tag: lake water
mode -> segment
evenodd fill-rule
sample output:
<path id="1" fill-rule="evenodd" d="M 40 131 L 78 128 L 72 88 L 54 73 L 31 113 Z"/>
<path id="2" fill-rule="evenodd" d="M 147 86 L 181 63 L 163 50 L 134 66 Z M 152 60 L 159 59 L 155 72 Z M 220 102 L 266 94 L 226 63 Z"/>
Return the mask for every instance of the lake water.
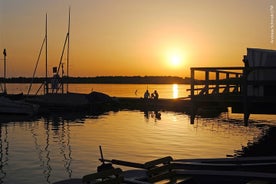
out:
<path id="1" fill-rule="evenodd" d="M 190 88 L 190 85 L 168 84 L 159 85 L 157 84 L 151 84 L 147 85 L 143 84 L 70 84 L 69 87 L 69 91 L 72 92 L 91 93 L 89 92 L 95 91 L 102 92 L 107 94 L 111 96 L 120 97 L 143 97 L 145 91 L 148 89 L 150 93 L 153 93 L 155 89 L 156 90 L 157 90 L 160 96 L 160 98 L 170 98 L 187 97 L 190 93 L 190 92 L 186 90 Z M 15 93 L 21 93 L 21 92 L 25 94 L 28 92 L 29 84 L 7 84 L 7 86 L 8 92 Z M 39 88 L 41 86 L 37 84 L 34 84 L 30 92 L 31 94 L 35 94 Z M 42 94 L 42 90 L 37 94 Z"/>
<path id="2" fill-rule="evenodd" d="M 143 163 L 149 160 L 169 155 L 175 159 L 186 158 L 207 158 L 224 157 L 235 154 L 235 151 L 258 139 L 271 126 L 276 125 L 274 116 L 251 116 L 252 122 L 247 126 L 243 125 L 243 116 L 239 114 L 224 113 L 216 118 L 203 118 L 197 117 L 194 124 L 190 124 L 190 118 L 187 114 L 164 111 L 161 112 L 161 118 L 156 118 L 154 112 L 128 111 L 121 111 L 115 112 L 111 111 L 98 116 L 87 114 L 78 114 L 71 113 L 55 114 L 26 121 L 2 122 L 0 126 L 0 154 L 1 158 L 0 183 L 51 183 L 63 179 L 81 177 L 87 174 L 95 172 L 97 167 L 100 163 L 99 145 L 102 145 L 105 159 L 118 159 Z M 121 85 L 99 84 L 77 85 L 70 85 L 70 91 L 75 91 L 87 93 L 92 90 L 105 92 L 113 96 L 141 97 L 147 86 L 150 91 L 157 89 L 161 98 L 187 97 L 187 85 Z M 9 91 L 25 92 L 26 88 L 22 85 L 8 85 Z"/>

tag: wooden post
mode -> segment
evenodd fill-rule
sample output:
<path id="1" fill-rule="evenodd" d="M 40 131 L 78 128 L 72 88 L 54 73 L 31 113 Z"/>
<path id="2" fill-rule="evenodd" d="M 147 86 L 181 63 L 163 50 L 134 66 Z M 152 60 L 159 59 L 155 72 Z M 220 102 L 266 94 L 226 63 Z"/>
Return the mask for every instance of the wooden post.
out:
<path id="1" fill-rule="evenodd" d="M 229 77 L 230 79 L 229 75 L 231 74 L 227 73 L 226 74 L 226 79 L 227 83 L 226 87 L 226 91 L 228 94 L 230 90 L 229 87 Z"/>
<path id="2" fill-rule="evenodd" d="M 205 82 L 206 95 L 210 94 L 209 93 L 209 72 L 207 69 L 205 72 L 205 80 L 206 84 Z"/>
<path id="3" fill-rule="evenodd" d="M 244 120 L 244 124 L 247 125 L 248 125 L 248 122 L 250 114 L 248 108 L 248 99 L 247 88 L 248 90 L 247 80 L 248 68 L 245 67 L 243 70 L 243 83 L 242 87 L 243 101 L 243 106 Z"/>
<path id="4" fill-rule="evenodd" d="M 195 81 L 194 76 L 195 78 L 195 72 L 193 68 L 191 68 L 191 79 L 190 83 L 191 87 L 190 85 L 191 89 L 191 93 L 190 96 L 191 94 L 191 99 L 193 99 L 194 95 L 194 89 Z"/>
<path id="5" fill-rule="evenodd" d="M 219 75 L 220 75 L 219 71 L 216 71 L 216 84 L 215 93 L 218 94 L 219 94 L 219 88 L 220 90 L 219 86 L 220 88 L 219 83 Z"/>
<path id="6" fill-rule="evenodd" d="M 241 88 L 240 90 L 241 87 L 240 84 L 236 84 L 235 88 L 235 92 L 241 92 Z M 238 79 L 240 77 L 239 74 L 235 74 L 235 78 Z"/>
<path id="7" fill-rule="evenodd" d="M 196 111 L 196 107 L 194 97 L 195 93 L 194 95 L 195 76 L 195 71 L 192 67 L 191 70 L 191 82 L 190 80 L 191 84 L 190 83 L 191 91 L 191 95 L 190 93 L 191 99 L 191 107 L 190 124 L 194 124 L 194 122 Z"/>

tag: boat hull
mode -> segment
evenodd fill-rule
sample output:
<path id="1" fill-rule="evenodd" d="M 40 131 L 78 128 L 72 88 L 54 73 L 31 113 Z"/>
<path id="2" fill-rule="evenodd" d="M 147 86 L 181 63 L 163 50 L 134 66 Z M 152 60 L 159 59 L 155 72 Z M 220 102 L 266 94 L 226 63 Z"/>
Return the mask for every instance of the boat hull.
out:
<path id="1" fill-rule="evenodd" d="M 26 115 L 30 116 L 35 115 L 38 111 L 39 106 L 34 104 L 28 103 L 21 101 L 19 101 L 11 100 L 5 97 L 0 97 L 0 114 L 3 115 Z"/>
<path id="2" fill-rule="evenodd" d="M 48 94 L 31 97 L 26 99 L 26 101 L 31 102 L 29 103 L 39 104 L 41 113 L 50 112 L 62 111 L 65 112 L 71 112 L 69 111 L 78 112 L 88 111 L 99 112 L 104 111 L 112 101 L 112 98 L 105 94 L 97 92 L 93 92 L 89 94 L 75 93 L 67 93 L 63 94 L 59 93 L 50 93 Z"/>

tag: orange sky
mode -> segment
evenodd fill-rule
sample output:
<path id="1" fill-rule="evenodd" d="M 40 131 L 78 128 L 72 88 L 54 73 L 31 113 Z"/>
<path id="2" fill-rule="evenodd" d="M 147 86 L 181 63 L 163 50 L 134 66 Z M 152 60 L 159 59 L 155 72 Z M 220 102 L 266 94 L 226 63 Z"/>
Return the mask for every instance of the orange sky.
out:
<path id="1" fill-rule="evenodd" d="M 247 47 L 254 47 L 276 49 L 275 43 L 272 39 L 276 28 L 271 26 L 275 24 L 276 0 L 235 0 L 229 1 L 211 0 L 77 0 L 0 0 L 0 50 L 7 49 L 8 77 L 24 76 L 28 77 L 32 76 L 35 65 L 44 36 L 45 24 L 45 15 L 48 14 L 48 49 L 49 75 L 53 75 L 50 69 L 58 64 L 67 29 L 69 5 L 71 9 L 70 56 L 70 76 L 140 75 L 167 75 L 184 77 L 190 75 L 189 67 L 210 66 L 242 66 L 242 59 Z M 38 76 L 44 76 L 45 67 L 43 54 L 39 65 Z M 3 67 L 0 63 L 0 76 L 3 76 Z M 3 59 L 1 50 L 1 64 Z"/>

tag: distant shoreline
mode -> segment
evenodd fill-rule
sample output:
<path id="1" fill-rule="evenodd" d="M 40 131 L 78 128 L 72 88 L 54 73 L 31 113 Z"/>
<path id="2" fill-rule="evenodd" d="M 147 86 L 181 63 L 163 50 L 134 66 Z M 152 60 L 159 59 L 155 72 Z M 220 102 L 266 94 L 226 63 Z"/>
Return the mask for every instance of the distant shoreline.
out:
<path id="1" fill-rule="evenodd" d="M 110 84 L 190 84 L 190 78 L 184 78 L 172 76 L 99 76 L 95 77 L 68 77 L 70 78 L 65 77 L 61 78 L 62 82 L 65 83 L 90 84 L 89 83 Z M 10 83 L 43 83 L 46 79 L 42 77 L 38 77 L 33 79 L 29 77 L 17 77 L 15 78 L 8 78 L 5 80 L 2 78 L 0 78 L 0 82 L 3 83 L 3 82 Z M 48 78 L 48 82 L 50 83 L 52 78 Z"/>

